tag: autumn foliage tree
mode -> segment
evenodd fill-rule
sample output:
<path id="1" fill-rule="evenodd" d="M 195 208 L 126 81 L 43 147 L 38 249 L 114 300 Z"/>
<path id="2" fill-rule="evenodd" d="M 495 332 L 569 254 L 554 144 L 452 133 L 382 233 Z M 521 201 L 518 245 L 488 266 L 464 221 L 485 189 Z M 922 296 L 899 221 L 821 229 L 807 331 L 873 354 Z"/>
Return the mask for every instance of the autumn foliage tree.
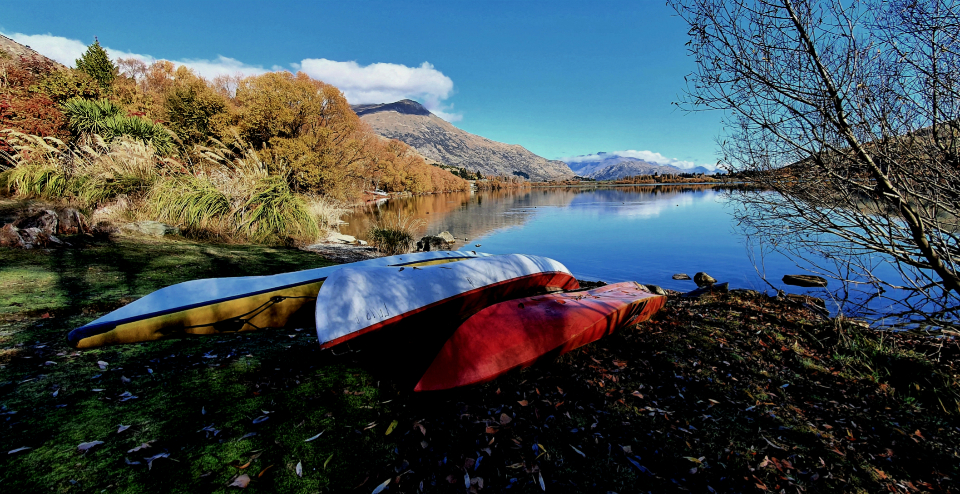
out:
<path id="1" fill-rule="evenodd" d="M 201 172 L 209 150 L 223 146 L 253 150 L 271 175 L 282 177 L 294 192 L 349 201 L 358 200 L 364 190 L 379 188 L 394 192 L 407 191 L 417 193 L 467 189 L 466 182 L 442 169 L 428 165 L 413 149 L 398 141 L 387 141 L 375 135 L 357 116 L 341 92 L 335 87 L 301 73 L 275 72 L 252 76 L 221 76 L 210 82 L 187 67 L 164 60 L 147 63 L 136 58 L 111 61 L 97 41 L 77 61 L 77 69 L 0 60 L 6 70 L 0 78 L 0 121 L 4 127 L 29 134 L 78 138 L 95 127 L 79 125 L 90 108 L 113 104 L 115 110 L 108 119 L 92 119 L 92 123 L 133 122 L 145 130 L 171 132 L 177 137 L 176 152 L 171 152 L 165 138 L 163 154 L 171 170 Z M 77 122 L 72 137 L 62 110 L 66 108 Z M 103 131 L 108 140 L 117 133 Z M 142 142 L 159 143 L 156 137 Z"/>

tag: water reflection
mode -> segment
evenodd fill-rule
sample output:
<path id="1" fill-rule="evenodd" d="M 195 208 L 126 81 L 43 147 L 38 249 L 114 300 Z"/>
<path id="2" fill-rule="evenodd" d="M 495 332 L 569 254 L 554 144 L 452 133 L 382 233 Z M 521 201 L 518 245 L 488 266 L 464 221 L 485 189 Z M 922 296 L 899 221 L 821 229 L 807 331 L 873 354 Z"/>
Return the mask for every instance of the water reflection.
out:
<path id="1" fill-rule="evenodd" d="M 662 208 L 679 206 L 688 207 L 694 203 L 694 193 L 718 190 L 714 185 L 681 185 L 669 184 L 610 187 L 558 187 L 437 194 L 405 198 L 398 198 L 358 208 L 344 219 L 349 223 L 341 227 L 341 232 L 368 241 L 368 232 L 375 221 L 383 215 L 400 215 L 422 219 L 425 223 L 422 234 L 434 234 L 447 230 L 458 238 L 458 247 L 464 244 L 463 237 L 473 240 L 501 229 L 521 226 L 533 217 L 540 208 L 555 207 L 602 208 L 607 212 L 628 217 L 648 217 L 657 215 Z"/>

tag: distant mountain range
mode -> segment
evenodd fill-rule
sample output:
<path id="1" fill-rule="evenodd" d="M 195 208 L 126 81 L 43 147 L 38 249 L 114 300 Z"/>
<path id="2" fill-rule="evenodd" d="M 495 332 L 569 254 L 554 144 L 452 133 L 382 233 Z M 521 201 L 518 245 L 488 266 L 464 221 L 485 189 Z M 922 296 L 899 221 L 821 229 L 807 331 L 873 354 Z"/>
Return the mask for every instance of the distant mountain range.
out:
<path id="1" fill-rule="evenodd" d="M 612 153 L 601 152 L 591 155 L 569 158 L 565 161 L 577 176 L 599 180 L 614 180 L 630 176 L 642 175 L 695 173 L 713 174 L 713 171 L 701 166 L 688 169 L 682 169 L 673 165 L 663 165 L 656 163 L 648 162 L 638 158 L 622 156 Z"/>
<path id="2" fill-rule="evenodd" d="M 564 162 L 543 158 L 518 145 L 505 144 L 466 132 L 438 117 L 417 102 L 406 99 L 394 103 L 358 105 L 352 107 L 364 122 L 368 123 L 377 134 L 387 138 L 399 140 L 413 147 L 425 158 L 447 165 L 463 167 L 470 171 L 479 171 L 486 176 L 516 176 L 535 181 L 544 181 L 573 178 L 574 173 Z"/>

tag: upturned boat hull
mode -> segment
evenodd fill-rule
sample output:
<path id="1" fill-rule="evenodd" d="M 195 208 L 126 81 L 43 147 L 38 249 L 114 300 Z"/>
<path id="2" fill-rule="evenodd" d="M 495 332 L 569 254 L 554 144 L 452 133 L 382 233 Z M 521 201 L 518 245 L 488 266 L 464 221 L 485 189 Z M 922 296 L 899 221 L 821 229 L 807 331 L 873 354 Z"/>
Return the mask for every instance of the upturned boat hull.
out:
<path id="1" fill-rule="evenodd" d="M 386 330 L 401 335 L 399 340 L 423 342 L 427 334 L 447 336 L 468 317 L 487 306 L 511 298 L 525 297 L 533 294 L 577 288 L 578 282 L 563 265 L 551 259 L 531 255 L 511 254 L 471 259 L 452 264 L 417 267 L 377 267 L 359 266 L 341 269 L 329 277 L 317 296 L 316 325 L 318 337 L 322 348 L 329 348 L 366 334 Z M 377 340 L 382 347 L 390 339 L 378 335 Z"/>
<path id="2" fill-rule="evenodd" d="M 193 335 L 206 335 L 250 331 L 270 327 L 282 327 L 304 310 L 311 310 L 321 286 L 330 275 L 345 267 L 368 266 L 404 266 L 415 267 L 443 264 L 486 256 L 472 252 L 450 251 L 427 252 L 378 258 L 360 262 L 268 276 L 217 278 L 189 281 L 160 289 L 69 333 L 67 339 L 75 348 L 93 348 L 107 345 L 133 343 Z"/>
<path id="3" fill-rule="evenodd" d="M 414 391 L 437 391 L 489 381 L 513 369 L 525 367 L 546 356 L 557 356 L 592 342 L 620 328 L 647 320 L 664 305 L 666 297 L 642 290 L 636 283 L 629 282 L 607 285 L 593 290 L 542 295 L 498 303 L 479 311 L 460 326 L 443 346 L 416 386 Z"/>

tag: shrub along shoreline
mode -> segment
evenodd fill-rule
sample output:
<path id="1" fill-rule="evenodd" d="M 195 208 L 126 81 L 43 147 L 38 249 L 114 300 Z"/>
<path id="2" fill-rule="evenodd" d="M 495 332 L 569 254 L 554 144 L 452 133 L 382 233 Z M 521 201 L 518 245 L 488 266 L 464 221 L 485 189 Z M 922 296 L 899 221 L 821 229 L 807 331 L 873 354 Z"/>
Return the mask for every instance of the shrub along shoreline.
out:
<path id="1" fill-rule="evenodd" d="M 38 198 L 78 206 L 111 219 L 175 221 L 189 237 L 277 244 L 312 243 L 337 221 L 345 206 L 359 202 L 366 190 L 419 193 L 468 190 L 469 182 L 427 162 L 406 144 L 376 136 L 352 110 L 340 90 L 301 73 L 273 72 L 255 76 L 203 79 L 189 69 L 163 60 L 147 65 L 137 60 L 110 60 L 96 41 L 72 69 L 63 67 L 41 57 L 14 57 L 0 53 L 0 190 L 18 199 Z"/>
<path id="2" fill-rule="evenodd" d="M 490 491 L 548 492 L 723 491 L 877 492 L 883 490 L 953 490 L 958 468 L 957 340 L 910 333 L 879 334 L 842 320 L 831 320 L 795 302 L 739 291 L 691 300 L 672 294 L 664 310 L 650 322 L 614 334 L 551 362 L 542 362 L 489 383 L 443 394 L 414 394 L 361 354 L 320 351 L 309 326 L 79 351 L 66 346 L 65 332 L 167 284 L 203 277 L 276 273 L 325 265 L 324 258 L 292 248 L 127 238 L 113 240 L 78 236 L 74 248 L 0 252 L 0 409 L 5 427 L 0 432 L 5 468 L 0 471 L 0 482 L 20 492 L 74 489 L 116 492 L 224 491 L 237 482 L 270 492 L 368 492 L 386 481 L 397 492 L 436 492 Z"/>

